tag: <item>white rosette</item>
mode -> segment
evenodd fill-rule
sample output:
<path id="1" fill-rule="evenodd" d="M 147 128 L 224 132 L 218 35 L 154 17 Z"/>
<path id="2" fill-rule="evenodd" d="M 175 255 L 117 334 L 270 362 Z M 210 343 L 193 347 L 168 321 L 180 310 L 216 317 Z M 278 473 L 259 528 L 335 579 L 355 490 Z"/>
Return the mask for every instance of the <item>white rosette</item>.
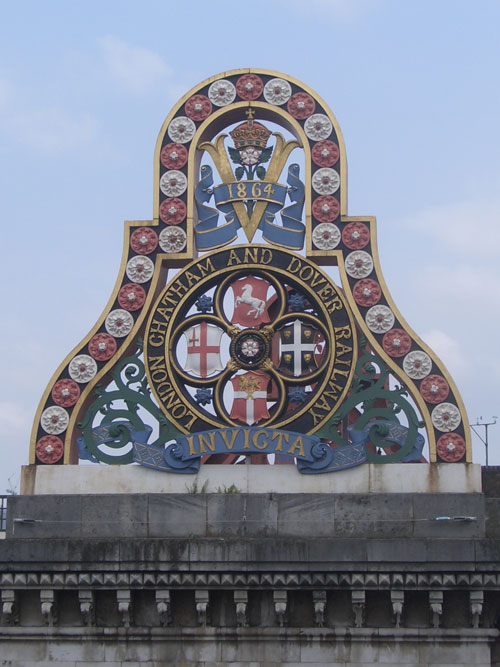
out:
<path id="1" fill-rule="evenodd" d="M 321 168 L 314 173 L 312 179 L 312 185 L 314 190 L 321 195 L 330 195 L 335 193 L 339 189 L 340 183 L 340 178 L 339 174 L 336 170 L 329 168 Z"/>
<path id="2" fill-rule="evenodd" d="M 163 174 L 160 180 L 160 190 L 168 197 L 177 197 L 183 194 L 187 187 L 187 177 L 180 170 L 169 170 Z"/>
<path id="3" fill-rule="evenodd" d="M 375 333 L 385 333 L 393 327 L 395 319 L 392 310 L 388 307 L 384 305 L 375 305 L 368 310 L 365 317 L 365 320 L 370 330 Z"/>
<path id="4" fill-rule="evenodd" d="M 183 229 L 179 227 L 170 226 L 164 229 L 163 229 L 159 236 L 159 244 L 163 251 L 170 254 L 181 252 L 186 247 L 187 239 L 186 234 Z"/>
<path id="5" fill-rule="evenodd" d="M 267 82 L 264 88 L 264 98 L 268 103 L 276 105 L 283 105 L 290 99 L 292 92 L 290 84 L 286 81 L 280 78 L 274 78 Z"/>
<path id="6" fill-rule="evenodd" d="M 454 431 L 461 423 L 461 418 L 459 410 L 454 404 L 448 403 L 441 403 L 432 410 L 431 417 L 432 422 L 435 428 L 442 432 Z"/>
<path id="7" fill-rule="evenodd" d="M 144 255 L 136 255 L 128 261 L 126 269 L 126 274 L 131 281 L 137 283 L 145 283 L 152 277 L 154 270 L 154 265 L 151 259 Z"/>
<path id="8" fill-rule="evenodd" d="M 369 253 L 359 250 L 349 253 L 345 260 L 345 267 L 347 274 L 353 278 L 365 278 L 373 271 L 373 260 Z"/>
<path id="9" fill-rule="evenodd" d="M 64 408 L 57 406 L 52 406 L 45 409 L 41 417 L 41 427 L 47 434 L 56 435 L 63 433 L 67 429 L 69 421 L 69 414 Z"/>
<path id="10" fill-rule="evenodd" d="M 326 140 L 330 135 L 333 129 L 333 125 L 327 116 L 323 114 L 313 114 L 306 119 L 304 126 L 305 132 L 308 138 L 314 141 Z"/>
<path id="11" fill-rule="evenodd" d="M 82 354 L 74 357 L 68 365 L 68 371 L 71 379 L 79 383 L 85 383 L 91 380 L 97 374 L 97 363 L 91 356 Z"/>
<path id="12" fill-rule="evenodd" d="M 341 238 L 341 233 L 338 227 L 332 223 L 321 223 L 314 228 L 312 234 L 312 240 L 317 247 L 322 250 L 330 250 L 336 248 L 340 242 Z"/>
<path id="13" fill-rule="evenodd" d="M 403 368 L 406 374 L 412 379 L 420 380 L 426 377 L 431 372 L 432 364 L 431 358 L 423 351 L 416 350 L 410 352 L 404 357 L 403 364 Z"/>
<path id="14" fill-rule="evenodd" d="M 182 144 L 189 143 L 192 139 L 196 131 L 196 126 L 193 120 L 192 120 L 186 116 L 178 116 L 172 120 L 168 127 L 168 135 L 173 142 Z"/>
<path id="15" fill-rule="evenodd" d="M 134 320 L 130 312 L 122 309 L 117 309 L 110 312 L 105 321 L 105 327 L 107 332 L 111 335 L 119 338 L 127 336 L 130 332 L 134 324 Z"/>
<path id="16" fill-rule="evenodd" d="M 229 80 L 221 79 L 211 84 L 208 90 L 208 96 L 210 100 L 215 106 L 222 107 L 232 103 L 236 96 L 236 88 Z"/>

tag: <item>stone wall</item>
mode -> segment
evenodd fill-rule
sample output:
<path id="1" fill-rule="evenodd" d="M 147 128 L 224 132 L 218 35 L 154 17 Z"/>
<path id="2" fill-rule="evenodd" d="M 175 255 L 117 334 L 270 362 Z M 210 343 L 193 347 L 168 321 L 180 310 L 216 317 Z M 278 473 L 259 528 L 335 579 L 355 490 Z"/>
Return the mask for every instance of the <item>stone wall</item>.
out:
<path id="1" fill-rule="evenodd" d="M 498 524 L 488 513 L 495 510 L 498 498 L 481 494 L 197 494 L 19 496 L 9 501 L 7 538 L 0 543 L 0 590 L 1 594 L 0 663 L 16 667 L 35 665 L 254 665 L 338 665 L 354 667 L 373 665 L 500 665 L 497 654 L 500 583 Z"/>

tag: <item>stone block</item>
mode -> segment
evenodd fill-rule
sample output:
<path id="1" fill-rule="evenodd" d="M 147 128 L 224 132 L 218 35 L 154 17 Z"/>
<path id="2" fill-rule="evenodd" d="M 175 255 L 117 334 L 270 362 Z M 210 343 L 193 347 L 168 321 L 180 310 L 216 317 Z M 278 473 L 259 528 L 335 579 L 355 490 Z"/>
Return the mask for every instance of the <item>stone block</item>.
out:
<path id="1" fill-rule="evenodd" d="M 500 498 L 491 498 L 485 497 L 485 535 L 489 538 L 500 538 Z"/>
<path id="2" fill-rule="evenodd" d="M 105 653 L 103 644 L 97 641 L 88 642 L 76 641 L 47 641 L 47 656 L 53 663 L 75 662 L 81 661 L 94 662 L 104 662 Z"/>
<path id="3" fill-rule="evenodd" d="M 292 641 L 288 641 L 285 635 L 281 638 L 260 637 L 257 635 L 252 639 L 240 636 L 237 641 L 226 640 L 221 645 L 221 661 L 227 663 L 239 662 L 244 663 L 256 661 L 261 665 L 275 662 L 280 665 L 286 662 L 300 662 L 300 646 L 298 642 Z"/>
<path id="4" fill-rule="evenodd" d="M 492 566 L 496 569 L 498 568 L 498 564 L 500 552 L 500 539 L 485 539 L 481 540 L 473 540 L 475 560 L 484 563 L 485 567 Z"/>
<path id="5" fill-rule="evenodd" d="M 286 537 L 295 536 L 299 537 L 309 535 L 317 538 L 334 536 L 334 497 L 330 494 L 323 496 L 319 494 L 284 494 L 278 496 L 278 535 Z"/>
<path id="6" fill-rule="evenodd" d="M 398 567 L 405 569 L 412 568 L 414 563 L 427 563 L 427 544 L 425 540 L 381 539 L 371 539 L 366 546 L 368 560 L 371 562 L 384 563 L 398 563 Z"/>
<path id="7" fill-rule="evenodd" d="M 434 540 L 429 538 L 425 540 L 427 545 L 427 556 L 430 563 L 439 563 L 441 568 L 443 563 L 449 567 L 450 562 L 461 566 L 463 562 L 473 563 L 475 552 L 475 540 L 467 539 L 444 539 Z"/>
<path id="8" fill-rule="evenodd" d="M 140 563 L 147 563 L 158 566 L 163 570 L 167 571 L 173 569 L 182 569 L 189 560 L 189 555 L 190 541 L 187 539 L 147 539 L 121 540 L 119 543 L 119 557 L 123 567 L 125 563 L 137 564 Z"/>
<path id="9" fill-rule="evenodd" d="M 148 513 L 149 537 L 202 537 L 206 535 L 207 512 L 207 494 L 187 494 L 149 494 L 149 509 Z"/>
<path id="10" fill-rule="evenodd" d="M 265 567 L 269 567 L 269 563 L 273 563 L 275 568 L 280 569 L 289 570 L 288 562 L 294 562 L 299 564 L 304 563 L 308 563 L 309 559 L 310 540 L 305 540 L 286 538 L 281 538 L 277 540 L 267 539 L 254 539 L 246 543 L 246 561 L 249 565 L 254 563 L 265 564 Z"/>
<path id="11" fill-rule="evenodd" d="M 81 518 L 82 522 L 81 537 L 88 538 L 115 536 L 135 538 L 147 536 L 147 496 L 136 494 L 132 495 L 121 495 L 81 496 Z"/>
<path id="12" fill-rule="evenodd" d="M 449 665 L 456 667 L 460 665 L 476 665 L 489 662 L 490 654 L 490 650 L 488 642 L 468 642 L 464 639 L 463 641 L 458 640 L 454 642 L 450 641 L 436 641 L 425 643 L 421 643 L 419 647 L 419 656 L 422 663 L 438 667 Z"/>
<path id="13" fill-rule="evenodd" d="M 118 539 L 109 539 L 68 541 L 68 561 L 77 564 L 77 569 L 84 569 L 91 564 L 94 570 L 96 563 L 114 563 L 119 562 L 120 556 L 120 543 Z"/>
<path id="14" fill-rule="evenodd" d="M 214 538 L 210 539 L 200 539 L 191 541 L 189 548 L 189 560 L 191 569 L 206 569 L 208 564 L 211 571 L 237 569 L 241 569 L 241 564 L 246 562 L 248 558 L 248 550 L 251 546 L 244 540 L 235 539 L 229 540 L 221 538 Z"/>
<path id="15" fill-rule="evenodd" d="M 477 494 L 451 493 L 447 494 L 423 494 L 413 496 L 413 510 L 415 522 L 414 535 L 418 537 L 454 537 L 467 538 L 484 536 L 484 515 L 485 509 L 484 496 Z M 474 521 L 459 521 L 452 517 L 474 517 Z M 435 520 L 441 516 L 451 517 L 451 520 Z"/>
<path id="16" fill-rule="evenodd" d="M 8 499 L 7 537 L 18 538 L 46 538 L 69 537 L 80 537 L 81 507 L 81 496 L 68 496 L 46 495 L 42 499 L 32 496 L 13 496 Z"/>
<path id="17" fill-rule="evenodd" d="M 368 464 L 330 474 L 310 475 L 301 475 L 295 466 L 232 466 L 229 485 L 233 483 L 245 493 L 322 493 L 453 493 L 459 491 L 465 493 L 481 493 L 481 467 L 476 464 L 423 464 Z M 33 466 L 23 468 L 21 493 L 42 495 L 57 492 L 61 494 L 101 494 L 104 488 L 107 493 L 126 494 L 143 494 L 154 493 L 167 494 L 188 493 L 191 486 L 195 481 L 199 489 L 206 483 L 207 492 L 214 493 L 228 481 L 228 467 L 223 465 L 202 466 L 197 476 L 160 473 L 140 466 L 121 465 L 105 466 Z"/>
<path id="18" fill-rule="evenodd" d="M 308 554 L 307 562 L 316 569 L 322 569 L 336 563 L 342 563 L 342 570 L 359 569 L 361 563 L 366 563 L 368 541 L 361 539 L 348 539 L 340 538 L 338 539 L 328 539 L 308 540 L 307 545 Z M 361 569 L 365 569 L 364 564 Z"/>
<path id="19" fill-rule="evenodd" d="M 0 665 L 6 665 L 6 667 L 55 667 L 76 667 L 77 665 L 80 667 L 82 663 L 78 663 L 71 661 L 66 661 L 55 663 L 52 661 L 26 661 L 10 660 L 7 662 L 1 662 Z M 96 667 L 97 663 L 90 663 L 92 667 Z M 120 667 L 118 663 L 116 667 Z"/>
<path id="20" fill-rule="evenodd" d="M 326 662 L 319 662 L 315 659 L 309 662 L 304 659 L 300 662 L 286 662 L 281 664 L 281 667 L 299 667 L 304 664 L 310 664 L 315 666 L 313 667 L 346 667 L 346 663 L 344 661 L 340 662 L 334 662 L 330 661 Z M 349 667 L 351 667 L 351 663 L 349 663 Z"/>
<path id="21" fill-rule="evenodd" d="M 202 640 L 190 641 L 188 640 L 183 642 L 182 649 L 183 659 L 187 661 L 191 664 L 196 664 L 200 662 L 205 663 L 211 663 L 221 659 L 221 642 L 210 640 Z"/>
<path id="22" fill-rule="evenodd" d="M 247 536 L 266 537 L 275 536 L 277 532 L 278 503 L 275 497 L 264 494 L 212 494 L 208 495 L 207 512 L 207 534 L 211 536 L 235 536 L 242 537 Z"/>
<path id="23" fill-rule="evenodd" d="M 103 663 L 107 665 L 109 662 L 120 662 L 128 665 L 131 662 L 137 662 L 141 664 L 147 664 L 153 657 L 152 642 L 147 641 L 131 641 L 126 639 L 126 637 L 122 637 L 121 641 L 104 643 L 104 658 Z"/>
<path id="24" fill-rule="evenodd" d="M 482 478 L 482 483 L 483 493 L 488 497 L 493 497 L 500 498 L 500 466 L 491 466 L 481 468 Z"/>
<path id="25" fill-rule="evenodd" d="M 335 520 L 335 535 L 346 537 L 410 537 L 412 533 L 412 521 L 413 515 L 412 498 L 410 494 L 398 494 L 342 494 L 334 496 Z"/>

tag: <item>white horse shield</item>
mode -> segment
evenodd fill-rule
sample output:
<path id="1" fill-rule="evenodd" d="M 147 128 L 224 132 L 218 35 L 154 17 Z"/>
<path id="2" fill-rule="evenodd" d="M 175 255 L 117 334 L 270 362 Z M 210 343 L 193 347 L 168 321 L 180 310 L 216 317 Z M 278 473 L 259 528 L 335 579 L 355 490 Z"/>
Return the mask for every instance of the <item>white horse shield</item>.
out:
<path id="1" fill-rule="evenodd" d="M 268 323 L 270 320 L 267 311 L 267 295 L 268 291 L 271 286 L 268 282 L 262 279 L 252 276 L 235 281 L 231 286 L 234 294 L 234 312 L 231 322 L 234 324 L 239 324 L 245 327 L 257 327 L 262 323 Z"/>

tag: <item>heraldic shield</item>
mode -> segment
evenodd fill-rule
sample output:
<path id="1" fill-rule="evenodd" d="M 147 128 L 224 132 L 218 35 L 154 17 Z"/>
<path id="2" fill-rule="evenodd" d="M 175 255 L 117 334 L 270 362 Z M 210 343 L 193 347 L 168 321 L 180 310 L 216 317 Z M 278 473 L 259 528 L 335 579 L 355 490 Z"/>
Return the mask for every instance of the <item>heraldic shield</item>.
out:
<path id="1" fill-rule="evenodd" d="M 161 128 L 155 151 L 153 219 L 125 223 L 125 252 L 116 285 L 107 307 L 89 333 L 60 365 L 44 393 L 32 428 L 31 463 L 42 465 L 76 464 L 80 460 L 113 464 L 139 463 L 173 473 L 195 473 L 201 464 L 221 460 L 235 464 L 245 457 L 258 462 L 295 464 L 299 473 L 325 473 L 368 462 L 470 462 L 471 450 L 468 421 L 459 393 L 443 364 L 408 326 L 391 298 L 384 281 L 377 252 L 375 218 L 347 215 L 346 153 L 338 122 L 323 100 L 307 86 L 287 75 L 260 69 L 244 69 L 212 77 L 189 91 L 172 109 Z M 337 266 L 341 284 L 335 282 L 330 266 Z"/>

